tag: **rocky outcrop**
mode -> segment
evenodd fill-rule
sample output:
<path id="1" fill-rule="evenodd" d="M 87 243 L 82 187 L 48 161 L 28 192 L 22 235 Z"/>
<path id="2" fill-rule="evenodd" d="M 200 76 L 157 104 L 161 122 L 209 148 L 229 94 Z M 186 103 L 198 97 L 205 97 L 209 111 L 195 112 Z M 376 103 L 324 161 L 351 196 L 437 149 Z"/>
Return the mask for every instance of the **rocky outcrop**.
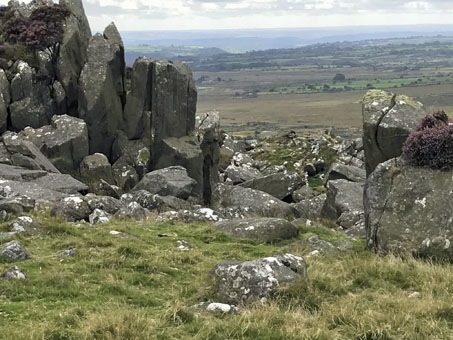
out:
<path id="1" fill-rule="evenodd" d="M 427 114 L 423 105 L 415 100 L 404 95 L 399 95 L 379 90 L 370 90 L 365 96 L 363 100 L 363 143 L 365 154 L 365 164 L 368 177 L 378 164 L 390 159 L 401 155 L 403 145 L 408 136 L 417 126 L 421 118 Z"/>
<path id="2" fill-rule="evenodd" d="M 72 14 L 66 19 L 64 27 L 63 41 L 60 45 L 60 49 L 59 54 L 55 68 L 57 78 L 61 84 L 64 91 L 65 98 L 64 103 L 67 109 L 58 113 L 67 113 L 76 114 L 78 109 L 79 85 L 79 77 L 84 66 L 88 58 L 87 53 L 88 45 L 92 35 L 91 31 L 83 6 L 82 0 L 60 0 L 60 3 L 67 5 Z"/>
<path id="3" fill-rule="evenodd" d="M 112 147 L 117 131 L 121 129 L 123 118 L 123 109 L 125 97 L 124 79 L 125 73 L 124 50 L 119 34 L 113 24 L 105 29 L 104 35 L 97 34 L 90 39 L 87 52 L 87 62 L 82 70 L 79 81 L 79 116 L 87 123 L 89 135 L 90 153 L 102 153 L 110 158 L 112 154 Z"/>
<path id="4" fill-rule="evenodd" d="M 449 213 L 453 208 L 453 202 L 448 199 L 453 183 L 453 171 L 446 171 L 434 170 L 427 168 L 418 168 L 406 165 L 399 159 L 392 159 L 378 166 L 367 180 L 364 199 L 367 237 L 368 248 L 385 253 L 390 252 L 398 254 L 431 257 L 453 261 L 453 222 Z"/>
<path id="5" fill-rule="evenodd" d="M 301 278 L 307 279 L 307 266 L 304 260 L 300 257 L 289 254 L 285 254 L 251 261 L 222 263 L 218 264 L 212 269 L 211 274 L 215 279 L 218 285 L 217 292 L 217 298 L 219 302 L 226 303 L 250 303 L 258 300 L 265 301 L 274 292 L 277 287 L 293 282 Z"/>
<path id="6" fill-rule="evenodd" d="M 27 128 L 20 133 L 22 137 L 34 143 L 40 150 L 52 163 L 58 170 L 64 173 L 73 174 L 77 173 L 81 162 L 89 153 L 88 131 L 86 124 L 83 120 L 66 115 L 52 116 L 51 125 L 47 125 L 38 129 Z"/>
<path id="7" fill-rule="evenodd" d="M 196 183 L 195 180 L 189 177 L 186 170 L 182 167 L 178 166 L 171 167 L 151 172 L 145 175 L 143 179 L 133 188 L 133 192 L 141 190 L 145 190 L 150 193 L 165 196 L 172 196 L 183 199 L 187 199 L 191 194 Z"/>
<path id="8" fill-rule="evenodd" d="M 295 210 L 288 204 L 264 192 L 242 187 L 218 184 L 213 193 L 213 209 L 220 210 L 223 208 L 238 208 L 245 216 L 252 217 L 268 217 L 283 218 L 289 220 L 293 220 L 295 217 Z"/>

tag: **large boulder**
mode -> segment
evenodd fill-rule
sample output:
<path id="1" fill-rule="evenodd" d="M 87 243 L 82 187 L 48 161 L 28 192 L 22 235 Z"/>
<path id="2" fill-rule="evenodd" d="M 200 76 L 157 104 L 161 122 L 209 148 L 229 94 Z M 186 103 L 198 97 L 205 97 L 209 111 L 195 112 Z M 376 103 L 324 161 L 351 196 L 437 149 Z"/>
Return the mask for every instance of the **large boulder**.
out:
<path id="1" fill-rule="evenodd" d="M 12 241 L 3 245 L 0 251 L 0 258 L 3 257 L 13 262 L 23 261 L 29 258 L 30 254 L 20 242 L 16 241 Z"/>
<path id="2" fill-rule="evenodd" d="M 325 182 L 334 180 L 343 179 L 354 182 L 365 182 L 366 178 L 366 171 L 362 169 L 357 167 L 336 162 L 331 167 L 325 177 Z"/>
<path id="3" fill-rule="evenodd" d="M 273 243 L 292 238 L 298 236 L 298 228 L 291 223 L 283 219 L 275 218 L 254 218 L 256 219 L 234 220 L 229 220 L 221 221 L 215 224 L 215 228 L 220 231 L 222 231 L 234 237 L 238 238 L 253 239 L 269 243 Z"/>
<path id="4" fill-rule="evenodd" d="M 317 219 L 322 217 L 322 211 L 325 204 L 327 198 L 327 194 L 321 194 L 314 197 L 306 198 L 295 204 L 293 206 L 299 218 L 312 219 Z"/>
<path id="5" fill-rule="evenodd" d="M 278 287 L 295 281 L 301 278 L 307 279 L 307 266 L 304 260 L 300 257 L 289 254 L 285 254 L 256 260 L 243 262 L 231 262 L 218 264 L 212 269 L 211 274 L 215 279 L 218 285 L 217 294 L 218 301 L 225 303 L 250 303 L 258 300 L 265 301 Z"/>
<path id="6" fill-rule="evenodd" d="M 264 192 L 252 189 L 220 184 L 218 184 L 213 193 L 212 202 L 213 209 L 217 210 L 221 210 L 224 208 L 240 208 L 244 215 L 250 217 L 268 217 L 283 218 L 289 220 L 293 220 L 295 217 L 295 212 L 290 205 Z"/>
<path id="7" fill-rule="evenodd" d="M 234 185 L 241 184 L 241 183 L 250 182 L 256 179 L 262 178 L 263 174 L 257 169 L 247 164 L 243 164 L 239 166 L 232 164 L 226 168 L 225 173 L 227 180 Z"/>
<path id="8" fill-rule="evenodd" d="M 70 222 L 88 221 L 89 216 L 92 212 L 86 199 L 76 196 L 70 196 L 64 198 L 57 202 L 53 208 L 50 213 L 51 216 L 56 216 L 64 219 Z"/>
<path id="9" fill-rule="evenodd" d="M 404 95 L 399 95 L 379 90 L 371 90 L 366 93 L 363 100 L 363 143 L 365 154 L 365 161 L 367 176 L 375 169 L 377 165 L 390 159 L 401 155 L 402 151 L 402 147 L 409 134 L 416 128 L 421 118 L 426 116 L 424 105 Z"/>
<path id="10" fill-rule="evenodd" d="M 368 248 L 384 253 L 391 252 L 404 255 L 408 254 L 418 256 L 439 258 L 453 262 L 453 223 L 450 212 L 453 208 L 453 202 L 448 198 L 453 184 L 453 171 L 444 171 L 408 166 L 400 159 L 392 159 L 378 166 L 367 180 L 364 199 L 367 239 Z"/>
<path id="11" fill-rule="evenodd" d="M 54 102 L 52 98 L 50 88 L 45 80 L 39 80 L 33 68 L 29 66 L 26 62 L 18 61 L 13 67 L 16 73 L 10 84 L 11 93 L 11 102 L 9 106 L 11 127 L 14 131 L 20 131 L 29 126 L 37 128 L 48 124 L 54 113 Z"/>
<path id="12" fill-rule="evenodd" d="M 87 156 L 83 159 L 80 165 L 80 177 L 82 181 L 88 186 L 90 191 L 94 193 L 100 193 L 102 188 L 102 182 L 104 181 L 110 184 L 114 183 L 112 168 L 107 157 L 103 154 L 99 153 L 95 153 L 95 154 Z"/>
<path id="13" fill-rule="evenodd" d="M 120 43 L 121 39 L 115 27 L 111 24 L 106 30 L 103 35 L 97 34 L 91 38 L 87 49 L 88 60 L 81 73 L 79 81 L 79 116 L 87 123 L 89 136 L 90 148 L 90 153 L 102 153 L 110 158 L 112 153 L 112 147 L 117 131 L 122 127 L 123 115 L 123 107 L 125 98 L 124 81 L 125 74 L 124 49 Z"/>
<path id="14" fill-rule="evenodd" d="M 79 85 L 78 81 L 82 70 L 88 58 L 87 53 L 88 45 L 92 35 L 88 21 L 83 6 L 82 0 L 60 0 L 60 3 L 66 5 L 72 14 L 66 18 L 64 25 L 63 39 L 59 48 L 59 53 L 55 67 L 56 75 L 64 90 L 66 99 L 67 112 L 73 114 L 77 113 L 79 90 Z"/>
<path id="15" fill-rule="evenodd" d="M 20 133 L 22 137 L 31 141 L 41 150 L 57 169 L 64 173 L 76 174 L 80 164 L 84 157 L 88 156 L 89 152 L 88 132 L 86 124 L 83 120 L 65 115 L 52 116 L 51 124 L 37 129 L 27 128 Z"/>
<path id="16" fill-rule="evenodd" d="M 327 182 L 327 197 L 322 210 L 321 215 L 326 218 L 336 220 L 343 214 L 352 211 L 363 212 L 363 194 L 364 188 L 363 183 L 352 182 L 342 179 L 338 180 Z"/>
<path id="17" fill-rule="evenodd" d="M 248 181 L 239 185 L 246 188 L 250 188 L 258 190 L 263 191 L 281 200 L 291 201 L 293 192 L 299 188 L 304 185 L 304 181 L 299 175 L 295 173 L 282 172 L 280 173 L 273 174 Z"/>
<path id="18" fill-rule="evenodd" d="M 143 179 L 133 188 L 133 192 L 141 190 L 145 190 L 152 194 L 155 194 L 163 196 L 172 196 L 183 199 L 187 199 L 190 195 L 196 183 L 195 180 L 188 176 L 186 169 L 180 166 L 174 166 L 162 169 L 151 172 L 145 175 Z"/>

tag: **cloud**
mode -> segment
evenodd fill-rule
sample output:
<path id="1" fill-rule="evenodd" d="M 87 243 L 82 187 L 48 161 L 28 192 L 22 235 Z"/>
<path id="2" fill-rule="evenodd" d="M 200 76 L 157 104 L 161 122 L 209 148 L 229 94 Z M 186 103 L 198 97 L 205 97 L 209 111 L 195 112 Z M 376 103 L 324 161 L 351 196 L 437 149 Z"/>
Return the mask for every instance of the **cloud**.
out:
<path id="1" fill-rule="evenodd" d="M 126 0 L 83 0 L 86 11 L 94 30 L 100 30 L 111 21 L 115 21 L 119 28 L 125 30 L 187 29 L 194 28 L 200 29 L 252 27 L 284 27 L 323 26 L 361 24 L 376 24 L 391 22 L 396 24 L 445 23 L 450 23 L 453 12 L 453 7 L 450 0 L 292 0 Z M 6 4 L 8 0 L 0 0 L 0 4 Z"/>

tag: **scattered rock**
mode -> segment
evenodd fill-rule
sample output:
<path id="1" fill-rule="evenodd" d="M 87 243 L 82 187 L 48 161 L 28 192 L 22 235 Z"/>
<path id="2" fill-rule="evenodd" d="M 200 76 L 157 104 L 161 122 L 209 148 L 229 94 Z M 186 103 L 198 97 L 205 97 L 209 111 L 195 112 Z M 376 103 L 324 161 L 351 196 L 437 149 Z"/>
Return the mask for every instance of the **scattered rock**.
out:
<path id="1" fill-rule="evenodd" d="M 180 240 L 176 243 L 178 243 L 177 249 L 181 251 L 189 251 L 193 249 L 193 245 L 192 247 L 190 244 L 183 240 Z"/>
<path id="2" fill-rule="evenodd" d="M 84 220 L 88 220 L 91 210 L 86 200 L 81 197 L 77 196 L 69 196 L 57 202 L 54 207 L 51 211 L 51 216 L 57 216 L 62 218 L 70 222 L 76 222 Z"/>
<path id="3" fill-rule="evenodd" d="M 291 283 L 301 278 L 307 279 L 307 266 L 302 258 L 289 254 L 285 254 L 251 261 L 223 263 L 218 264 L 212 269 L 211 273 L 217 282 L 218 285 L 217 296 L 220 302 L 236 304 L 243 303 L 249 303 L 258 300 L 266 300 L 275 289 L 283 284 Z"/>
<path id="4" fill-rule="evenodd" d="M 16 241 L 12 241 L 3 245 L 0 251 L 0 257 L 4 257 L 13 262 L 23 261 L 29 258 L 30 254 L 20 242 Z"/>
<path id="5" fill-rule="evenodd" d="M 305 184 L 304 180 L 299 175 L 295 173 L 282 172 L 251 180 L 239 185 L 246 188 L 251 188 L 257 190 L 265 192 L 281 200 L 288 201 L 292 201 L 292 195 L 294 192 Z"/>
<path id="6" fill-rule="evenodd" d="M 38 234 L 42 231 L 42 227 L 40 222 L 34 220 L 30 217 L 26 216 L 21 216 L 16 219 L 10 223 L 9 222 L 8 228 L 9 232 L 18 233 Z"/>
<path id="7" fill-rule="evenodd" d="M 219 303 L 203 302 L 193 306 L 193 308 L 198 309 L 202 309 L 211 312 L 218 312 L 226 314 L 233 314 L 238 313 L 239 309 L 234 305 Z"/>
<path id="8" fill-rule="evenodd" d="M 146 209 L 136 202 L 131 202 L 124 207 L 119 210 L 115 213 L 114 217 L 121 220 L 129 220 L 127 219 L 138 221 L 143 221 L 147 219 L 150 214 L 150 212 Z"/>
<path id="9" fill-rule="evenodd" d="M 334 163 L 329 170 L 325 177 L 325 182 L 341 179 L 344 179 L 349 181 L 354 182 L 364 183 L 366 179 L 366 171 L 360 168 L 339 163 Z"/>
<path id="10" fill-rule="evenodd" d="M 94 209 L 94 210 L 89 216 L 89 223 L 94 225 L 97 224 L 101 224 L 106 223 L 110 221 L 112 217 L 113 216 L 104 211 L 99 209 Z"/>
<path id="11" fill-rule="evenodd" d="M 75 257 L 76 255 L 76 248 L 71 246 L 72 247 L 70 247 L 62 252 L 61 255 L 63 257 Z"/>
<path id="12" fill-rule="evenodd" d="M 0 275 L 0 278 L 6 280 L 23 279 L 27 279 L 27 275 L 16 266 L 12 266 L 14 267 L 9 268 L 4 272 Z"/>
<path id="13" fill-rule="evenodd" d="M 273 243 L 288 239 L 295 238 L 298 234 L 298 228 L 291 223 L 283 219 L 273 218 L 261 218 L 257 219 L 233 220 L 222 221 L 215 224 L 216 229 L 224 232 L 232 236 L 232 237 L 258 240 L 269 243 Z"/>

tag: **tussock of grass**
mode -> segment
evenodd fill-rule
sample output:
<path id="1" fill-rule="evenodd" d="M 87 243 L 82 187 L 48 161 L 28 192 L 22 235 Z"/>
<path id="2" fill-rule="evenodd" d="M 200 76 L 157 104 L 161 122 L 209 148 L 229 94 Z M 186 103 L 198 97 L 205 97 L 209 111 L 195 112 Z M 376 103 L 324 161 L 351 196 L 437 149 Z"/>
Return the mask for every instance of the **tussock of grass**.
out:
<path id="1" fill-rule="evenodd" d="M 426 262 L 410 259 L 403 260 L 392 256 L 379 257 L 364 250 L 364 243 L 358 242 L 351 253 L 334 254 L 307 258 L 310 282 L 300 281 L 280 289 L 267 303 L 243 307 L 238 315 L 211 314 L 190 308 L 194 303 L 211 300 L 214 290 L 213 283 L 209 277 L 209 271 L 217 262 L 253 259 L 285 252 L 282 248 L 289 245 L 291 241 L 276 245 L 263 245 L 253 241 L 234 240 L 204 224 L 170 224 L 119 222 L 99 226 L 95 229 L 81 229 L 62 221 L 41 215 L 45 230 L 43 235 L 18 237 L 32 255 L 32 259 L 16 264 L 29 275 L 28 280 L 0 281 L 0 339 L 13 340 L 67 340 L 220 339 L 261 339 L 318 340 L 344 339 L 351 340 L 426 339 L 453 339 L 453 311 L 451 304 L 453 293 L 453 270 L 451 265 Z M 345 237 L 327 228 L 317 227 L 301 227 L 301 240 L 317 234 L 326 241 L 341 240 Z M 178 240 L 184 240 L 195 247 L 191 252 L 183 252 L 176 249 Z M 59 254 L 70 246 L 78 248 L 75 258 L 63 258 Z M 111 230 L 122 231 L 138 239 L 119 238 L 109 234 Z M 296 255 L 306 255 L 306 250 L 293 247 Z M 12 264 L 0 264 L 1 272 Z M 414 292 L 420 293 L 419 297 L 407 297 Z"/>

